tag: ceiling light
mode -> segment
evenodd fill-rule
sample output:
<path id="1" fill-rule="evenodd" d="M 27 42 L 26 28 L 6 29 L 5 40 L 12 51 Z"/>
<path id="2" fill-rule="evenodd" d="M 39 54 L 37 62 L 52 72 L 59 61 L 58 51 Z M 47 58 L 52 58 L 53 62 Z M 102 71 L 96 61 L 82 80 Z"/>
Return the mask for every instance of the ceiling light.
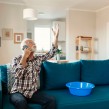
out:
<path id="1" fill-rule="evenodd" d="M 24 9 L 23 12 L 23 19 L 28 20 L 37 20 L 38 18 L 37 17 L 37 13 L 34 9 L 28 8 L 26 9 Z"/>

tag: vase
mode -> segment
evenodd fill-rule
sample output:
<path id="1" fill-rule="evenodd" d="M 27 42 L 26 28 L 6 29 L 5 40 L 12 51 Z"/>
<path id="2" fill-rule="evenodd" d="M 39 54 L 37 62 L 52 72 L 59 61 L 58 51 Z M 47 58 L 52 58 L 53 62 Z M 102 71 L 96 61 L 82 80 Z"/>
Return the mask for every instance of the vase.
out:
<path id="1" fill-rule="evenodd" d="M 61 60 L 60 59 L 60 54 L 57 54 L 57 61 Z"/>

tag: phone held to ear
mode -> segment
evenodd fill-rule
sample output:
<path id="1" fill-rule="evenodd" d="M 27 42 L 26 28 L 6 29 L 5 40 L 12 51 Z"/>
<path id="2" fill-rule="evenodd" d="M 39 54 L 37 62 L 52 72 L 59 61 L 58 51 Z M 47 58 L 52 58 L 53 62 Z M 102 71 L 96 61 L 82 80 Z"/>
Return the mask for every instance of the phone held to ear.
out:
<path id="1" fill-rule="evenodd" d="M 29 47 L 26 45 L 24 45 L 22 49 L 23 50 Z"/>
<path id="2" fill-rule="evenodd" d="M 24 45 L 22 49 L 23 50 L 29 47 L 26 45 Z M 34 52 L 37 50 L 35 48 L 31 48 L 31 51 Z"/>

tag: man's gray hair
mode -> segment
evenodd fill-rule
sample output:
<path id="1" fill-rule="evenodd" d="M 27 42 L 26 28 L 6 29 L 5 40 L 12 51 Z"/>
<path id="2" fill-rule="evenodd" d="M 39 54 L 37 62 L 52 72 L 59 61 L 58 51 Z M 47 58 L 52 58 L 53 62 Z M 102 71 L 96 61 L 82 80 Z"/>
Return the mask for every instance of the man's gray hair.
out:
<path id="1" fill-rule="evenodd" d="M 23 50 L 23 46 L 26 45 L 26 41 L 28 40 L 32 40 L 33 39 L 26 38 L 24 39 L 23 39 L 20 46 L 21 46 L 21 50 Z"/>

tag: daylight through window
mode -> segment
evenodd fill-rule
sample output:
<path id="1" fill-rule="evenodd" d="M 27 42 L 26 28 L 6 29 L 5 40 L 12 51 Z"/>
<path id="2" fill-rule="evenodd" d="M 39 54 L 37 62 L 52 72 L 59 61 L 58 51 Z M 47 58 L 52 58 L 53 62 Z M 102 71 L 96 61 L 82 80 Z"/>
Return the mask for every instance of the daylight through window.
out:
<path id="1" fill-rule="evenodd" d="M 35 42 L 37 46 L 37 50 L 40 51 L 48 51 L 50 48 L 50 28 L 48 27 L 44 28 L 46 27 L 35 27 Z"/>

